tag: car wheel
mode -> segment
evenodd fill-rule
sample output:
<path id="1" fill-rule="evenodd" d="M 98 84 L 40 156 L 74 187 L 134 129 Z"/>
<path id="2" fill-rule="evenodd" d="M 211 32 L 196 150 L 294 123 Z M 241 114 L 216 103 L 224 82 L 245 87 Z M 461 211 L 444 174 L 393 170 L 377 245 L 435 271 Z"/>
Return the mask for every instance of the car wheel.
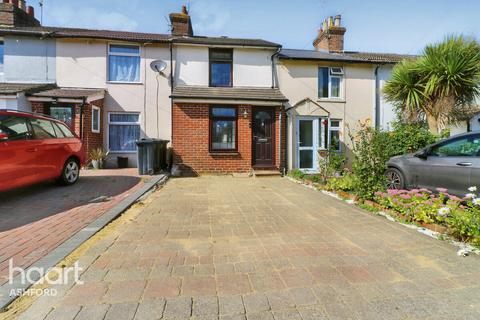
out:
<path id="1" fill-rule="evenodd" d="M 393 189 L 397 190 L 404 189 L 405 187 L 405 180 L 403 175 L 398 169 L 392 168 L 390 168 L 386 170 L 385 174 L 387 181 L 386 183 L 387 189 Z"/>
<path id="2" fill-rule="evenodd" d="M 78 178 L 79 178 L 80 168 L 79 164 L 77 160 L 73 158 L 70 158 L 65 162 L 63 170 L 59 180 L 63 185 L 71 185 L 77 182 Z"/>

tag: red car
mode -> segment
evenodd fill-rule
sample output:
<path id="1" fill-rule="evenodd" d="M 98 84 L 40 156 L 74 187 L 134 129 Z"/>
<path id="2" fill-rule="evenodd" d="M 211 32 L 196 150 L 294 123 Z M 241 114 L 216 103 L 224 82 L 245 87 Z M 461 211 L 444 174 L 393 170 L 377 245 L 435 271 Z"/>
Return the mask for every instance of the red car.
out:
<path id="1" fill-rule="evenodd" d="M 26 112 L 6 110 L 0 110 L 0 192 L 19 187 L 28 185 L 47 180 L 54 179 L 65 185 L 75 184 L 79 177 L 80 167 L 85 163 L 85 151 L 81 140 L 62 122 L 50 117 Z"/>

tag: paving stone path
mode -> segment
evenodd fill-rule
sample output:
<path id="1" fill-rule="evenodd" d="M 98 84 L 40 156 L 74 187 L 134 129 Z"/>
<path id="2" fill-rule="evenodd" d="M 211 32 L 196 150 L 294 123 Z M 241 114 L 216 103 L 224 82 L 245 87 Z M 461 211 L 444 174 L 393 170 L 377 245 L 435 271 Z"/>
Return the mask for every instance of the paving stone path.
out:
<path id="1" fill-rule="evenodd" d="M 19 319 L 249 319 L 480 319 L 480 257 L 456 257 L 456 248 L 444 242 L 433 239 L 282 178 L 261 178 L 202 177 L 187 179 L 173 179 L 162 189 L 150 196 L 154 198 L 133 221 L 121 225 L 117 233 L 98 242 L 80 261 L 87 268 L 81 277 L 86 283 L 61 290 L 58 297 L 40 297 Z"/>

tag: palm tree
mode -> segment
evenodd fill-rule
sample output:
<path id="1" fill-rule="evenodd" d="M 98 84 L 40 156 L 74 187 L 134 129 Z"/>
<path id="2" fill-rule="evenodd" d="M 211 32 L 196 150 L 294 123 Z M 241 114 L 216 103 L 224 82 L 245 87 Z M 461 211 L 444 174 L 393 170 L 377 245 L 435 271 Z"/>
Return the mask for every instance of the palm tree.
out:
<path id="1" fill-rule="evenodd" d="M 436 134 L 447 124 L 459 120 L 474 104 L 475 99 L 480 96 L 480 45 L 475 40 L 466 38 L 462 36 L 449 36 L 443 42 L 427 46 L 423 51 L 423 55 L 417 59 L 405 61 L 395 66 L 392 72 L 392 77 L 387 83 L 384 89 L 385 98 L 394 104 L 407 120 L 426 119 L 431 132 Z"/>

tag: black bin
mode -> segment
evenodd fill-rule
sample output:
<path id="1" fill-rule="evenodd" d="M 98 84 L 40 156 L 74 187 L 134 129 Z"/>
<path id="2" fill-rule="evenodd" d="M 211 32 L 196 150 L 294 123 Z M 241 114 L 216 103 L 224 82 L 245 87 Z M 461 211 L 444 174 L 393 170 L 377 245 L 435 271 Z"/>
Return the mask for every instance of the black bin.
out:
<path id="1" fill-rule="evenodd" d="M 137 149 L 139 175 L 152 175 L 162 170 L 167 169 L 167 148 L 168 140 L 152 139 L 141 139 L 136 141 Z"/>

